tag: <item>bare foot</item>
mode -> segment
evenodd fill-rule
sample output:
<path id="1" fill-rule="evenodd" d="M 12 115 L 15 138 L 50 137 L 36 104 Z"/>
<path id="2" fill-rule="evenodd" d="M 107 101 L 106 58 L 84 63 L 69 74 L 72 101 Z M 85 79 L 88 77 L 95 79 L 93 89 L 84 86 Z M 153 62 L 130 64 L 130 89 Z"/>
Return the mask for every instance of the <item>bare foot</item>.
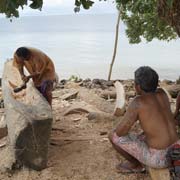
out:
<path id="1" fill-rule="evenodd" d="M 144 167 L 141 165 L 139 165 L 137 166 L 129 162 L 124 162 L 126 163 L 121 163 L 116 166 L 116 169 L 118 173 L 144 173 L 146 171 Z"/>

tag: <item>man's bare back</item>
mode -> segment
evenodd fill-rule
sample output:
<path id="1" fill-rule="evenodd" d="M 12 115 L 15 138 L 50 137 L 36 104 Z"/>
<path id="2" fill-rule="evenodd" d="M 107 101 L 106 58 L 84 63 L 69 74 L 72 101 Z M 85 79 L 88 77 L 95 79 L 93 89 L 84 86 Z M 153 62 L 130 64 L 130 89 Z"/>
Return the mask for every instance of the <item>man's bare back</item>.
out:
<path id="1" fill-rule="evenodd" d="M 150 93 L 138 96 L 135 100 L 137 103 L 139 107 L 137 108 L 139 120 L 142 128 L 146 136 L 147 143 L 151 148 L 160 149 L 164 149 L 178 140 L 178 138 L 175 125 L 175 121 L 172 114 L 170 109 L 170 105 L 168 101 L 168 98 L 166 94 L 162 89 L 158 89 L 156 93 Z"/>

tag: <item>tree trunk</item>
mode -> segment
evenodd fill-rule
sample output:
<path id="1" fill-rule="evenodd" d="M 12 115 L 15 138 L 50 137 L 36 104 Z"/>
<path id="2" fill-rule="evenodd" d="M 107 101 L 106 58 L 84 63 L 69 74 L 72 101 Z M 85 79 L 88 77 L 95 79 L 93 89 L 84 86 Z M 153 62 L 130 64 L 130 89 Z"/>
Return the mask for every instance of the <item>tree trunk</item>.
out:
<path id="1" fill-rule="evenodd" d="M 108 77 L 108 80 L 112 79 L 111 78 L 112 70 L 116 55 L 117 48 L 118 42 L 119 28 L 120 21 L 121 11 L 119 10 L 117 22 L 116 27 L 116 32 L 115 39 L 114 50 L 112 60 L 110 66 Z"/>
<path id="2" fill-rule="evenodd" d="M 171 26 L 172 26 L 177 33 L 180 38 L 180 1 L 178 0 L 172 0 L 172 2 L 171 7 L 167 2 L 167 0 L 158 0 L 158 5 L 157 3 L 158 9 L 158 13 L 159 17 L 163 19 Z"/>

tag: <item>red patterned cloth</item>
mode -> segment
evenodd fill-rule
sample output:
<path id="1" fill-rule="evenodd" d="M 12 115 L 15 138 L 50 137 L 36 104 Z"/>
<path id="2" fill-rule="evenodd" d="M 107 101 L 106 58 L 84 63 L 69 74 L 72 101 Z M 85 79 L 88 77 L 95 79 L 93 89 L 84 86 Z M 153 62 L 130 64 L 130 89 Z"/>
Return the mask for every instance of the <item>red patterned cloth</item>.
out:
<path id="1" fill-rule="evenodd" d="M 145 141 L 145 137 L 134 134 L 129 134 L 125 136 L 120 137 L 115 133 L 114 132 L 113 139 L 113 143 L 118 146 L 129 154 L 131 155 L 143 164 L 153 168 L 165 168 L 169 166 L 166 156 L 168 150 L 172 145 L 169 147 L 165 149 L 161 150 L 155 149 L 148 147 L 148 146 Z M 180 144 L 180 140 L 176 142 L 176 144 Z"/>

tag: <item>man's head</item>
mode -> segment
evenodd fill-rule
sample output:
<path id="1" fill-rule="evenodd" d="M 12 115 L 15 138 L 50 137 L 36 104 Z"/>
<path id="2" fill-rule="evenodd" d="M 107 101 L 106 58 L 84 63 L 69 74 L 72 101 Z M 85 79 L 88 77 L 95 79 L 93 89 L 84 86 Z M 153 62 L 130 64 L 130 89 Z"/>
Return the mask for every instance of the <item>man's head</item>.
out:
<path id="1" fill-rule="evenodd" d="M 25 47 L 21 47 L 16 50 L 16 54 L 20 59 L 25 61 L 29 60 L 31 54 L 29 50 Z"/>
<path id="2" fill-rule="evenodd" d="M 147 92 L 155 92 L 157 88 L 158 84 L 159 77 L 157 73 L 151 68 L 147 66 L 143 66 L 139 68 L 135 71 L 135 87 L 138 94 L 141 94 L 142 91 Z"/>

